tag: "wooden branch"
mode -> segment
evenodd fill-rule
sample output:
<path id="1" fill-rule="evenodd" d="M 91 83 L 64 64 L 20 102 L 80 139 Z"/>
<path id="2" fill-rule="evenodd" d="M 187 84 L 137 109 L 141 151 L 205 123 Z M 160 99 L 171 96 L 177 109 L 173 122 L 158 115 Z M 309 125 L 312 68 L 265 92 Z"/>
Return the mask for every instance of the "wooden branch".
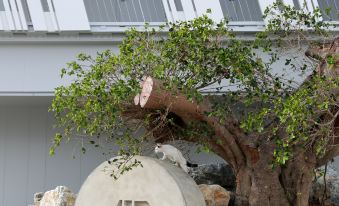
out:
<path id="1" fill-rule="evenodd" d="M 323 75 L 327 77 L 337 77 L 339 74 L 339 62 L 335 62 L 335 63 L 334 67 L 329 67 L 328 63 L 327 62 L 327 58 L 330 56 L 334 57 L 339 54 L 339 36 L 330 43 L 323 45 L 323 47 L 315 48 L 309 48 L 305 53 L 306 56 L 312 59 L 316 59 L 319 61 L 319 65 L 317 67 L 315 71 L 316 74 Z M 308 80 L 311 78 L 307 78 Z"/>
<path id="2" fill-rule="evenodd" d="M 245 142 L 240 140 L 247 137 L 236 123 L 237 121 L 230 117 L 226 122 L 226 124 L 221 124 L 218 119 L 214 117 L 209 117 L 206 113 L 212 110 L 210 104 L 207 98 L 202 102 L 200 104 L 195 101 L 189 101 L 186 96 L 175 89 L 168 91 L 164 86 L 161 81 L 154 79 L 151 77 L 147 77 L 142 84 L 142 91 L 139 97 L 139 100 L 134 103 L 145 109 L 150 109 L 154 110 L 161 109 L 166 109 L 180 117 L 186 123 L 204 121 L 212 128 L 213 128 L 218 139 L 222 141 L 222 147 L 226 150 L 222 151 L 216 146 L 216 142 L 211 141 L 210 143 L 214 145 L 221 154 L 226 157 L 227 161 L 235 166 L 240 166 L 245 164 L 245 155 L 242 150 L 242 143 Z M 137 95 L 135 100 L 138 100 Z"/>
<path id="3" fill-rule="evenodd" d="M 194 120 L 204 120 L 204 113 L 210 110 L 207 102 L 206 101 L 200 104 L 195 103 L 187 100 L 187 98 L 178 91 L 174 89 L 171 91 L 167 91 L 163 85 L 159 80 L 154 79 L 150 77 L 147 77 L 142 84 L 142 91 L 140 95 L 140 102 L 135 102 L 135 106 L 136 105 L 140 104 L 141 108 L 150 109 L 169 109 L 169 111 L 174 113 L 182 118 L 186 122 Z"/>
<path id="4" fill-rule="evenodd" d="M 323 166 L 324 165 L 330 161 L 330 160 L 339 155 L 339 144 L 335 146 L 334 146 L 326 152 L 324 156 L 321 158 L 317 160 L 317 162 L 316 166 L 319 167 Z"/>
<path id="5" fill-rule="evenodd" d="M 317 48 L 309 48 L 305 53 L 306 56 L 310 58 L 316 59 L 320 62 L 316 69 L 314 74 L 310 75 L 304 82 L 310 81 L 313 75 L 317 75 L 324 76 L 329 78 L 330 77 L 334 79 L 339 76 L 339 60 L 337 59 L 339 54 L 339 36 L 332 41 L 332 42 L 325 44 L 321 47 Z M 317 160 L 317 166 L 321 166 L 325 164 L 338 154 L 339 156 L 339 117 L 335 116 L 333 120 L 334 124 L 334 129 L 333 133 L 336 138 L 330 143 L 329 148 L 325 155 L 321 158 Z M 328 64 L 328 57 L 333 57 L 335 62 L 331 65 Z M 338 97 L 339 90 L 331 90 L 331 94 Z M 328 117 L 329 120 L 334 117 Z M 333 112 L 338 112 L 337 110 Z"/>

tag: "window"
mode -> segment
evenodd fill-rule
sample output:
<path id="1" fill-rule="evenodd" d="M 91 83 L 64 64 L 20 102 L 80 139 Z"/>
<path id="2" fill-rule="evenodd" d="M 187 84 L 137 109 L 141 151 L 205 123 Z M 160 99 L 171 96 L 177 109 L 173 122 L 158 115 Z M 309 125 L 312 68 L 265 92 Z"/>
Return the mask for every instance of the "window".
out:
<path id="1" fill-rule="evenodd" d="M 221 5 L 222 10 L 225 17 L 229 19 L 231 21 L 262 21 L 262 13 L 259 5 L 258 0 L 219 0 Z"/>
<path id="2" fill-rule="evenodd" d="M 136 201 L 134 202 L 135 206 L 150 206 L 150 204 L 146 201 Z"/>
<path id="3" fill-rule="evenodd" d="M 183 11 L 183 8 L 181 0 L 174 0 L 174 1 L 177 11 Z"/>
<path id="4" fill-rule="evenodd" d="M 5 9 L 3 1 L 0 1 L 0 11 L 5 11 Z"/>
<path id="5" fill-rule="evenodd" d="M 23 8 L 24 13 L 27 23 L 31 24 L 32 22 L 31 17 L 29 11 L 28 5 L 26 0 L 21 0 L 21 1 Z"/>
<path id="6" fill-rule="evenodd" d="M 162 1 L 158 0 L 84 0 L 85 5 L 88 16 L 90 22 L 166 22 L 166 17 L 164 7 Z"/>
<path id="7" fill-rule="evenodd" d="M 339 1 L 335 0 L 318 0 L 318 2 L 320 9 L 322 13 L 323 19 L 327 21 L 339 21 Z"/>
<path id="8" fill-rule="evenodd" d="M 132 200 L 127 200 L 123 201 L 124 205 L 122 206 L 132 206 L 133 202 Z"/>
<path id="9" fill-rule="evenodd" d="M 41 0 L 42 7 L 44 12 L 49 12 L 50 11 L 47 0 Z"/>
<path id="10" fill-rule="evenodd" d="M 293 0 L 294 5 L 296 9 L 301 9 L 300 3 L 299 0 Z"/>
<path id="11" fill-rule="evenodd" d="M 120 200 L 117 205 L 118 206 L 131 206 L 133 205 L 133 201 L 131 200 Z M 134 201 L 134 206 L 150 206 L 150 204 L 146 201 Z"/>

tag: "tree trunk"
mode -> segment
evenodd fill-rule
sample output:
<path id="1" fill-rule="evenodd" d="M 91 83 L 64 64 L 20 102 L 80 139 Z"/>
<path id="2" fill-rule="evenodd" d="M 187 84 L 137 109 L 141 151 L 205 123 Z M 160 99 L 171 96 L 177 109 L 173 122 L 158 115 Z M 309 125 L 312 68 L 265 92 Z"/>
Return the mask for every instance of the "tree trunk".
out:
<path id="1" fill-rule="evenodd" d="M 222 124 L 217 118 L 206 115 L 210 110 L 210 106 L 207 100 L 200 103 L 194 101 L 190 101 L 178 91 L 170 92 L 165 90 L 160 81 L 147 77 L 142 84 L 142 90 L 141 94 L 136 96 L 135 101 L 135 105 L 139 105 L 145 109 L 164 109 L 175 114 L 182 119 L 183 123 L 188 123 L 196 121 L 205 123 L 215 131 L 215 138 L 213 137 L 206 139 L 210 145 L 212 150 L 230 164 L 233 168 L 236 178 L 236 199 L 242 200 L 242 203 L 237 205 L 246 205 L 244 202 L 251 206 L 308 206 L 309 195 L 313 178 L 313 172 L 317 164 L 317 160 L 314 154 L 305 150 L 297 148 L 293 148 L 293 159 L 290 159 L 286 165 L 280 167 L 272 168 L 273 156 L 275 145 L 274 141 L 264 141 L 258 142 L 258 139 L 266 139 L 265 137 L 261 138 L 258 134 L 247 134 L 241 129 L 237 120 L 230 117 Z"/>
<path id="2" fill-rule="evenodd" d="M 252 148 L 250 153 L 255 154 L 246 161 L 246 165 L 242 166 L 238 171 L 235 171 L 236 181 L 236 201 L 238 201 L 238 205 L 261 206 L 308 206 L 309 195 L 313 178 L 313 172 L 315 168 L 315 157 L 301 151 L 299 155 L 298 155 L 285 166 L 281 167 L 272 168 L 271 164 L 273 159 L 272 158 L 273 148 L 274 144 L 267 144 L 256 150 L 257 154 Z"/>

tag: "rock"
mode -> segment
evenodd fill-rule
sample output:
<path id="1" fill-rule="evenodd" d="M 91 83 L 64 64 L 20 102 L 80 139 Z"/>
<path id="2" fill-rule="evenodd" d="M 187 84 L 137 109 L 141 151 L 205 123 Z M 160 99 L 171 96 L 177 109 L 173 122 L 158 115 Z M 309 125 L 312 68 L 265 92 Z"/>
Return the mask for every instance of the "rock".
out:
<path id="1" fill-rule="evenodd" d="M 231 193 L 226 190 L 222 187 L 218 185 L 210 185 L 202 184 L 198 186 L 203 195 L 205 200 L 206 206 L 228 206 L 229 202 L 231 198 Z"/>
<path id="2" fill-rule="evenodd" d="M 43 197 L 44 193 L 42 192 L 38 192 L 40 193 L 35 193 L 34 196 L 34 206 L 40 206 L 40 202 Z"/>
<path id="3" fill-rule="evenodd" d="M 219 185 L 226 189 L 230 191 L 234 191 L 235 187 L 235 177 L 233 173 L 233 171 L 230 165 L 223 163 L 219 163 L 221 164 L 200 165 L 196 168 L 193 168 L 191 172 L 191 177 L 195 180 L 198 185 L 200 184 L 215 185 L 213 184 Z"/>
<path id="4" fill-rule="evenodd" d="M 339 206 L 339 177 L 338 172 L 337 172 L 335 167 L 331 165 L 329 165 L 327 169 L 326 180 L 326 193 L 324 196 L 325 187 L 324 180 L 324 176 L 322 175 L 324 172 L 324 167 L 318 169 L 316 173 L 316 180 L 314 181 L 310 195 L 310 201 L 313 202 L 318 203 L 322 202 L 323 199 L 324 201 L 324 205 L 334 205 Z"/>
<path id="5" fill-rule="evenodd" d="M 64 186 L 58 186 L 53 190 L 45 192 L 40 202 L 40 206 L 74 206 L 76 198 L 76 195 L 71 192 L 70 189 Z"/>
<path id="6" fill-rule="evenodd" d="M 198 186 L 190 176 L 180 168 L 172 164 L 153 158 L 145 156 L 135 156 L 126 163 L 128 165 L 135 164 L 136 161 L 140 161 L 142 166 L 135 167 L 122 175 L 116 180 L 109 175 L 114 171 L 118 171 L 119 164 L 109 164 L 107 160 L 97 167 L 87 178 L 81 187 L 76 201 L 75 206 L 133 206 L 131 205 L 140 206 L 206 206 L 204 197 Z M 110 160 L 120 159 L 123 157 L 116 157 Z"/>

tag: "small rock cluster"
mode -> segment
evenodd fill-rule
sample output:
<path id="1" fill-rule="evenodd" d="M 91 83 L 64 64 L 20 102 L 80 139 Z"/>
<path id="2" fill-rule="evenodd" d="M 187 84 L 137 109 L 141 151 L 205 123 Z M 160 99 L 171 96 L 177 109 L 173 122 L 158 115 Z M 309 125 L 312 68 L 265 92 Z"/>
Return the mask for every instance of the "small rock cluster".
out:
<path id="1" fill-rule="evenodd" d="M 76 194 L 72 193 L 70 189 L 64 186 L 59 186 L 54 189 L 55 190 L 48 191 L 44 193 L 36 193 L 34 196 L 34 206 L 74 206 L 76 198 Z"/>

